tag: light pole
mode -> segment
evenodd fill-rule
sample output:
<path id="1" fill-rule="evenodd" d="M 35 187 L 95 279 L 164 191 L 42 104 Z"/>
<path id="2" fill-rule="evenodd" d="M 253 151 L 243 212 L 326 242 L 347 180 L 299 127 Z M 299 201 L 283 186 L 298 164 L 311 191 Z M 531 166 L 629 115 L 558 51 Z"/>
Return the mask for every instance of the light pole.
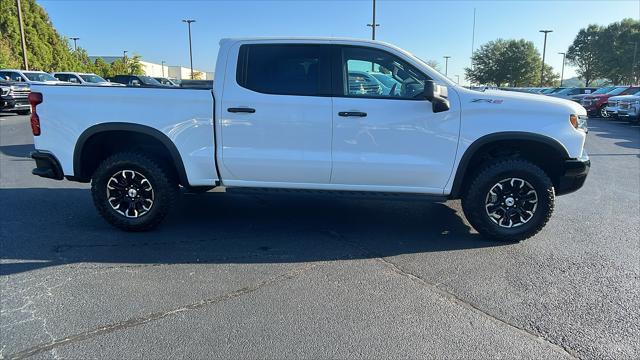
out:
<path id="1" fill-rule="evenodd" d="M 375 33 L 376 27 L 380 26 L 381 25 L 377 24 L 375 19 L 376 15 L 376 0 L 373 0 L 373 7 L 372 23 L 366 25 L 369 26 L 372 28 L 372 40 L 375 40 Z"/>
<path id="2" fill-rule="evenodd" d="M 541 86 L 542 88 L 544 79 L 543 80 L 544 74 L 544 66 L 545 62 L 546 48 L 547 34 L 551 32 L 553 32 L 553 30 L 539 30 L 539 32 L 544 33 L 544 38 L 543 53 L 542 62 L 541 71 L 540 88 Z"/>
<path id="3" fill-rule="evenodd" d="M 451 56 L 444 56 L 445 62 L 445 76 L 447 76 L 448 72 L 448 61 L 450 57 L 451 59 Z"/>
<path id="4" fill-rule="evenodd" d="M 566 53 L 562 52 L 557 53 L 560 54 L 563 56 L 562 65 L 561 76 L 560 87 L 562 87 L 563 83 L 563 78 L 565 62 Z"/>
<path id="5" fill-rule="evenodd" d="M 81 39 L 78 37 L 71 37 L 70 39 L 74 41 L 74 51 L 77 51 L 77 40 Z"/>
<path id="6" fill-rule="evenodd" d="M 162 77 L 166 76 L 164 74 L 164 67 L 165 61 L 161 61 Z"/>
<path id="7" fill-rule="evenodd" d="M 23 59 L 24 68 L 25 70 L 29 70 L 26 48 L 26 42 L 24 33 L 24 29 L 23 25 L 21 8 L 20 4 L 20 0 L 16 0 L 16 4 L 18 17 L 19 26 L 21 38 L 21 43 Z"/>
<path id="8" fill-rule="evenodd" d="M 196 22 L 196 20 L 190 19 L 183 19 L 182 22 L 184 22 L 188 24 L 189 44 L 190 63 L 191 75 L 191 79 L 193 79 L 193 69 L 192 54 L 192 50 L 191 31 L 191 23 Z"/>

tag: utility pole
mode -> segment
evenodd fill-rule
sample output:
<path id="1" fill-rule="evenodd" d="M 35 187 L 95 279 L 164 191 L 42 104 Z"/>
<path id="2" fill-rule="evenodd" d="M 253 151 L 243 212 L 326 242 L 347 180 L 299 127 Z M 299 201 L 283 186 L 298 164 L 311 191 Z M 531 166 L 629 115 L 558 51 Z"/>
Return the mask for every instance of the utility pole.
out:
<path id="1" fill-rule="evenodd" d="M 164 74 L 164 67 L 165 61 L 161 61 L 162 77 L 166 76 Z"/>
<path id="2" fill-rule="evenodd" d="M 77 40 L 81 39 L 78 37 L 71 37 L 70 39 L 74 41 L 74 51 L 77 51 Z"/>
<path id="3" fill-rule="evenodd" d="M 24 33 L 24 29 L 21 9 L 20 0 L 16 0 L 16 4 L 18 17 L 19 26 L 21 38 L 21 43 L 24 69 L 29 71 L 26 48 L 26 42 Z"/>
<path id="4" fill-rule="evenodd" d="M 638 42 L 636 40 L 634 48 L 634 52 L 632 66 L 632 77 L 633 81 L 637 83 L 638 82 L 638 78 L 636 74 L 636 72 L 637 62 L 636 64 L 638 46 Z"/>
<path id="5" fill-rule="evenodd" d="M 450 57 L 451 59 L 451 56 L 444 56 L 445 62 L 445 76 L 449 75 L 448 74 L 448 61 Z"/>
<path id="6" fill-rule="evenodd" d="M 562 87 L 563 83 L 563 77 L 564 73 L 565 61 L 566 53 L 562 52 L 557 53 L 560 54 L 563 56 L 562 65 L 561 76 L 560 87 Z"/>
<path id="7" fill-rule="evenodd" d="M 196 20 L 190 19 L 183 19 L 182 22 L 184 22 L 188 24 L 189 44 L 190 64 L 191 74 L 191 78 L 193 81 L 193 70 L 192 51 L 191 31 L 191 23 L 196 22 Z"/>
<path id="8" fill-rule="evenodd" d="M 547 34 L 551 32 L 553 32 L 553 30 L 539 30 L 539 32 L 544 33 L 544 37 L 543 54 L 542 61 L 541 72 L 540 87 L 544 86 L 543 85 L 544 78 L 544 66 L 545 62 L 546 48 Z"/>
<path id="9" fill-rule="evenodd" d="M 380 26 L 380 24 L 377 24 L 376 21 L 376 0 L 373 0 L 373 6 L 372 23 L 366 25 L 369 26 L 372 28 L 372 40 L 375 40 L 375 37 L 376 27 Z"/>

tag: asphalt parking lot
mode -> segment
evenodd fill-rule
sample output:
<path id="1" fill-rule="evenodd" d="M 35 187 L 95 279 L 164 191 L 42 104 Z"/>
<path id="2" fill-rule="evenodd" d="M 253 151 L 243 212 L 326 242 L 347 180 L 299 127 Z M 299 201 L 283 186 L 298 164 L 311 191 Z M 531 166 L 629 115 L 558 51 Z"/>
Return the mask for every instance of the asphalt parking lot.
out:
<path id="1" fill-rule="evenodd" d="M 39 178 L 29 174 L 34 164 L 27 156 L 33 148 L 27 116 L 0 115 L 0 358 L 193 358 L 543 358 L 628 359 L 640 357 L 640 164 L 640 127 L 617 121 L 591 120 L 587 147 L 593 167 L 582 191 L 558 198 L 555 213 L 547 227 L 535 237 L 519 244 L 502 244 L 481 238 L 465 221 L 458 202 L 439 204 L 397 200 L 329 198 L 311 194 L 211 193 L 185 196 L 163 226 L 154 232 L 129 234 L 113 229 L 102 220 L 93 207 L 87 185 Z"/>

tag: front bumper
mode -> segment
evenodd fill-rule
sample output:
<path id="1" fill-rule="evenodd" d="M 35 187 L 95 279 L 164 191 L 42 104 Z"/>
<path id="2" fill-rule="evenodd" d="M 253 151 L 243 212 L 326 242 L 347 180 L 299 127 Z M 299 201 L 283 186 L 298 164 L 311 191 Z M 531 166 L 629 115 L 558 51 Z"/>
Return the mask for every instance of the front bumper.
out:
<path id="1" fill-rule="evenodd" d="M 3 111 L 15 111 L 28 110 L 30 109 L 30 105 L 27 99 L 1 99 L 0 102 L 0 109 Z"/>
<path id="2" fill-rule="evenodd" d="M 557 186 L 555 190 L 556 195 L 564 195 L 575 191 L 579 189 L 583 186 L 589 171 L 591 163 L 586 151 L 583 151 L 582 158 L 565 160 L 564 165 L 563 174 L 560 178 Z"/>
<path id="3" fill-rule="evenodd" d="M 32 169 L 32 174 L 43 177 L 58 180 L 62 180 L 64 176 L 62 169 L 59 162 L 57 160 L 52 154 L 35 150 L 35 151 L 31 153 L 31 157 L 35 160 L 36 164 L 36 168 Z"/>

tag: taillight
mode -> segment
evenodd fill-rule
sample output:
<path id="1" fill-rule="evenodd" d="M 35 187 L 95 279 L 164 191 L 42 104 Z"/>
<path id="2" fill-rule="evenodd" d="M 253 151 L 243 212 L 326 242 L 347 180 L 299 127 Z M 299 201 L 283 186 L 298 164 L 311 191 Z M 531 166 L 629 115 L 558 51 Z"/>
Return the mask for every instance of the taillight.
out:
<path id="1" fill-rule="evenodd" d="M 28 99 L 31 106 L 31 115 L 30 120 L 31 124 L 32 132 L 34 136 L 39 136 L 41 133 L 40 122 L 39 117 L 36 111 L 37 105 L 43 102 L 43 98 L 42 93 L 36 92 L 30 92 Z"/>

